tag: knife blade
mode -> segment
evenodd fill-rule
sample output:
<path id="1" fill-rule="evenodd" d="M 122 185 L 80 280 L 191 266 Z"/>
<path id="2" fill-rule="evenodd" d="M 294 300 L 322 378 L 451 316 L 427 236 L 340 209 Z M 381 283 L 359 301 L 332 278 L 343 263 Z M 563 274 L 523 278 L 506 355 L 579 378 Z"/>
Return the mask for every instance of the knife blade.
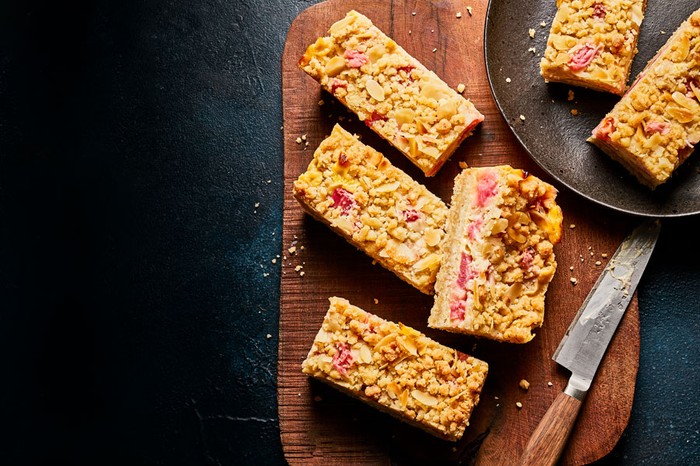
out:
<path id="1" fill-rule="evenodd" d="M 554 354 L 553 358 L 557 363 L 571 371 L 571 376 L 565 389 L 554 401 L 531 436 L 520 460 L 520 466 L 539 465 L 554 465 L 559 458 L 570 434 L 583 401 L 590 387 L 598 367 L 635 291 L 653 251 L 660 232 L 661 224 L 658 219 L 649 219 L 644 221 L 623 240 L 581 306 Z"/>

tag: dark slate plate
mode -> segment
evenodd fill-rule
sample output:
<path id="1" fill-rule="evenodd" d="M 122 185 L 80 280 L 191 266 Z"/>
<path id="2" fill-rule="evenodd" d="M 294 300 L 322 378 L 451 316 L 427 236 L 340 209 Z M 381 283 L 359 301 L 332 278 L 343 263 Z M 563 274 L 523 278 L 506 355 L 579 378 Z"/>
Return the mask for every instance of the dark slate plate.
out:
<path id="1" fill-rule="evenodd" d="M 700 213 L 700 157 L 697 149 L 665 184 L 652 191 L 638 183 L 627 171 L 586 140 L 591 131 L 618 100 L 617 96 L 554 83 L 545 84 L 539 73 L 539 64 L 556 10 L 556 0 L 490 0 L 488 8 L 485 30 L 485 59 L 490 86 L 498 107 L 517 138 L 537 163 L 555 179 L 586 198 L 616 210 L 637 215 L 657 217 L 675 217 Z M 698 0 L 675 0 L 671 2 L 649 0 L 638 43 L 639 51 L 633 63 L 630 81 L 637 75 L 676 29 L 698 6 Z M 574 101 L 567 101 L 568 89 L 574 90 Z M 534 39 L 527 33 L 531 27 L 536 31 Z M 573 117 L 570 111 L 575 108 L 580 113 Z M 536 49 L 535 55 L 529 50 L 530 46 Z M 545 28 L 539 24 L 546 21 Z"/>

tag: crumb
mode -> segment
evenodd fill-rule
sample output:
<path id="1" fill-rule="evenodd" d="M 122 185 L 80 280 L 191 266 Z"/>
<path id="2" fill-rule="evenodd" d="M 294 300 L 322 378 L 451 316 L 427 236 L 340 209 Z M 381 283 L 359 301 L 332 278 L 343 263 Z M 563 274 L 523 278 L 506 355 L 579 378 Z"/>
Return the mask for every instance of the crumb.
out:
<path id="1" fill-rule="evenodd" d="M 525 121 L 525 119 L 526 119 L 524 115 L 521 114 L 519 117 L 521 121 Z"/>
<path id="2" fill-rule="evenodd" d="M 472 6 L 467 6 L 466 8 L 469 15 L 472 16 L 473 9 Z"/>
<path id="3" fill-rule="evenodd" d="M 269 277 L 270 274 L 266 272 L 264 274 L 263 272 L 263 277 L 265 278 Z"/>
<path id="4" fill-rule="evenodd" d="M 457 92 L 461 93 L 459 94 L 463 93 L 466 87 L 463 83 L 459 83 L 457 87 Z"/>
<path id="5" fill-rule="evenodd" d="M 272 338 L 272 336 L 269 332 L 266 336 L 267 340 L 268 339 Z"/>
<path id="6" fill-rule="evenodd" d="M 534 28 L 530 28 L 528 31 L 530 38 L 534 38 L 536 32 Z"/>
<path id="7" fill-rule="evenodd" d="M 431 29 L 431 33 L 434 33 L 434 29 Z"/>
<path id="8" fill-rule="evenodd" d="M 296 246 L 293 246 L 289 248 L 288 251 L 290 254 L 294 254 L 296 251 Z"/>
<path id="9" fill-rule="evenodd" d="M 435 53 L 437 50 L 437 48 L 433 48 L 432 52 Z"/>
<path id="10" fill-rule="evenodd" d="M 274 257 L 271 261 L 272 264 L 275 264 L 277 261 L 276 257 L 275 259 Z"/>
<path id="11" fill-rule="evenodd" d="M 574 224 L 570 224 L 569 228 L 572 229 L 573 229 L 577 226 Z"/>
<path id="12" fill-rule="evenodd" d="M 297 265 L 294 270 L 297 272 L 301 271 L 303 267 L 302 265 Z"/>
<path id="13" fill-rule="evenodd" d="M 606 253 L 601 253 L 601 257 L 603 258 L 607 258 L 608 256 L 608 254 Z"/>
<path id="14" fill-rule="evenodd" d="M 378 304 L 379 304 L 379 300 L 378 298 L 374 298 L 373 300 L 375 305 Z"/>
<path id="15" fill-rule="evenodd" d="M 303 246 L 304 245 L 300 246 L 300 250 L 304 250 L 306 248 Z"/>
<path id="16" fill-rule="evenodd" d="M 318 101 L 318 105 L 321 106 L 325 104 L 324 99 L 323 101 L 322 99 Z"/>
<path id="17" fill-rule="evenodd" d="M 298 274 L 302 277 L 306 274 L 304 273 L 306 272 L 302 271 Z"/>
<path id="18" fill-rule="evenodd" d="M 599 266 L 603 263 L 599 260 L 595 262 L 596 267 L 597 266 Z"/>
<path id="19" fill-rule="evenodd" d="M 518 401 L 517 403 L 516 401 L 516 406 L 519 410 L 520 409 L 523 407 L 522 403 Z"/>
<path id="20" fill-rule="evenodd" d="M 410 31 L 409 29 L 408 34 L 411 35 L 412 33 L 411 29 Z"/>
<path id="21" fill-rule="evenodd" d="M 552 387 L 553 385 L 554 384 L 550 381 L 548 382 L 547 383 L 548 387 Z"/>
<path id="22" fill-rule="evenodd" d="M 547 25 L 547 23 L 545 21 L 541 21 L 540 24 L 541 27 L 546 27 Z"/>
<path id="23" fill-rule="evenodd" d="M 665 35 L 666 33 L 666 31 L 661 30 L 660 33 L 661 35 Z"/>
<path id="24" fill-rule="evenodd" d="M 301 144 L 302 141 L 300 137 L 297 137 L 296 139 L 296 143 L 299 144 Z"/>
<path id="25" fill-rule="evenodd" d="M 284 127 L 283 125 L 281 126 L 280 127 L 280 131 L 283 131 Z"/>
<path id="26" fill-rule="evenodd" d="M 462 161 L 461 160 L 458 164 L 458 165 L 461 169 L 465 169 L 468 168 L 468 164 L 466 162 Z"/>
<path id="27" fill-rule="evenodd" d="M 258 208 L 260 206 L 260 202 L 256 202 L 254 206 L 256 208 Z"/>
<path id="28" fill-rule="evenodd" d="M 576 278 L 571 276 L 570 281 L 573 285 L 576 285 L 578 282 Z"/>
<path id="29" fill-rule="evenodd" d="M 574 270 L 574 266 L 572 266 L 574 265 L 570 266 L 570 271 L 573 271 Z"/>
<path id="30" fill-rule="evenodd" d="M 576 109 L 571 109 L 570 113 L 571 113 L 572 116 L 577 116 L 578 114 L 578 110 Z"/>
<path id="31" fill-rule="evenodd" d="M 414 10 L 412 13 L 412 16 L 416 16 L 416 12 Z"/>
<path id="32" fill-rule="evenodd" d="M 530 386 L 530 383 L 525 379 L 521 379 L 518 386 L 524 390 L 528 390 Z"/>
<path id="33" fill-rule="evenodd" d="M 532 54 L 536 54 L 537 51 L 535 47 L 532 47 L 528 48 L 528 51 L 532 53 Z"/>
<path id="34" fill-rule="evenodd" d="M 569 101 L 573 101 L 575 97 L 574 92 L 573 90 L 569 90 L 568 93 L 567 100 Z"/>
<path id="35" fill-rule="evenodd" d="M 511 82 L 511 78 L 507 77 L 505 81 L 507 82 L 505 83 L 509 83 Z"/>
<path id="36" fill-rule="evenodd" d="M 461 12 L 457 12 L 456 14 L 456 18 L 460 18 L 462 17 L 462 13 Z"/>
<path id="37" fill-rule="evenodd" d="M 499 400 L 499 397 L 498 396 L 494 396 L 494 400 Z"/>
<path id="38" fill-rule="evenodd" d="M 301 140 L 304 141 L 308 140 L 307 139 L 307 135 L 305 134 L 304 134 L 301 136 Z"/>

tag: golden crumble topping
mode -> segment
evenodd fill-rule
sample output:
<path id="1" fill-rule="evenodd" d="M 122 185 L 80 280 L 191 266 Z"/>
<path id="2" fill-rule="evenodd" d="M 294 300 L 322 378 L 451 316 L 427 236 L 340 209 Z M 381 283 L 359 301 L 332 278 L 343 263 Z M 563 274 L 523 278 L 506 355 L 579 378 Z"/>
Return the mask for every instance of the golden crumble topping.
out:
<path id="1" fill-rule="evenodd" d="M 690 154 L 700 139 L 700 10 L 697 10 L 681 25 L 657 54 L 647 65 L 627 92 L 594 130 L 589 140 L 621 163 L 644 184 L 653 189 L 668 180 L 674 171 Z"/>
<path id="2" fill-rule="evenodd" d="M 432 293 L 434 283 L 440 261 L 440 244 L 443 239 L 447 208 L 442 200 L 401 170 L 394 166 L 380 153 L 363 143 L 336 124 L 330 136 L 321 143 L 306 171 L 294 183 L 294 196 L 308 212 L 329 225 L 351 243 L 406 281 L 424 293 Z"/>
<path id="3" fill-rule="evenodd" d="M 443 248 L 443 259 L 435 287 L 436 297 L 428 323 L 430 327 L 460 333 L 466 333 L 505 342 L 523 343 L 533 339 L 532 330 L 542 325 L 544 313 L 545 293 L 555 273 L 556 265 L 553 247 L 561 238 L 562 211 L 555 201 L 557 192 L 554 187 L 525 172 L 506 166 L 465 169 L 456 179 Z"/>
<path id="4" fill-rule="evenodd" d="M 619 95 L 624 93 L 632 62 L 637 52 L 637 42 L 647 0 L 557 0 L 557 14 L 552 24 L 545 52 L 540 64 L 541 74 L 548 81 L 561 82 L 613 93 Z"/>
<path id="5" fill-rule="evenodd" d="M 479 398 L 489 366 L 484 362 L 439 344 L 411 327 L 384 320 L 353 305 L 343 298 L 331 297 L 329 310 L 302 367 L 303 372 L 321 380 L 386 412 L 442 438 L 455 441 L 461 438 Z"/>
<path id="6" fill-rule="evenodd" d="M 459 145 L 483 119 L 471 102 L 452 89 L 434 73 L 426 68 L 381 31 L 366 17 L 355 11 L 350 11 L 345 18 L 332 25 L 328 36 L 320 38 L 306 50 L 299 63 L 300 67 L 337 98 L 371 128 L 403 153 L 428 176 L 434 175 Z"/>

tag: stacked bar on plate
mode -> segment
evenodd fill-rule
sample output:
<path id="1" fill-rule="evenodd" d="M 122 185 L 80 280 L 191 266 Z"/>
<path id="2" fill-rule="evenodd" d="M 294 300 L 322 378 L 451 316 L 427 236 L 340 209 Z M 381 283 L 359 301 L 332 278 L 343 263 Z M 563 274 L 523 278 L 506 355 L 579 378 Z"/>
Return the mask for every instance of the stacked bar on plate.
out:
<path id="1" fill-rule="evenodd" d="M 589 140 L 628 169 L 641 183 L 653 189 L 667 181 L 673 173 L 689 156 L 700 139 L 700 10 L 697 10 L 679 27 L 640 74 L 627 92 L 593 131 Z"/>
<path id="2" fill-rule="evenodd" d="M 637 52 L 637 42 L 647 0 L 557 0 L 558 10 L 552 24 L 546 50 L 540 64 L 541 73 L 545 80 L 570 84 L 621 95 L 625 90 L 633 59 Z"/>

